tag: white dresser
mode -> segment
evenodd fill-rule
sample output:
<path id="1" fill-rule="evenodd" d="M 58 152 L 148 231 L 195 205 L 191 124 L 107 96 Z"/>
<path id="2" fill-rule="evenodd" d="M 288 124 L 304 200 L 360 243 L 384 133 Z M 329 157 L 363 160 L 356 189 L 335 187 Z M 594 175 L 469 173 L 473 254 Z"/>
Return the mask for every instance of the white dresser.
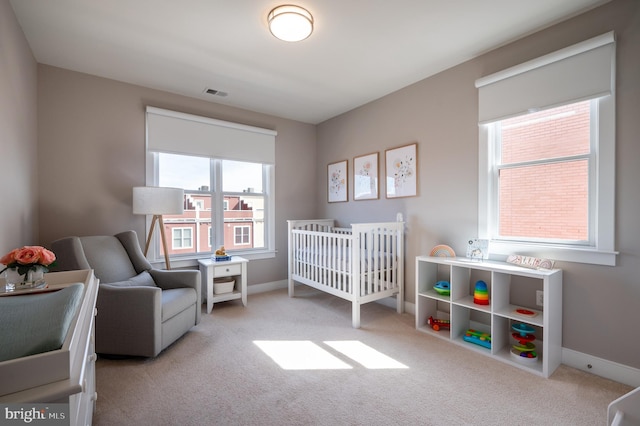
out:
<path id="1" fill-rule="evenodd" d="M 91 425 L 97 396 L 95 378 L 95 363 L 97 357 L 94 348 L 94 334 L 98 280 L 90 270 L 51 273 L 45 275 L 49 290 L 62 289 L 74 283 L 85 284 L 82 299 L 69 326 L 63 345 L 60 349 L 0 362 L 0 404 L 56 403 L 61 404 L 69 404 L 69 425 Z"/>

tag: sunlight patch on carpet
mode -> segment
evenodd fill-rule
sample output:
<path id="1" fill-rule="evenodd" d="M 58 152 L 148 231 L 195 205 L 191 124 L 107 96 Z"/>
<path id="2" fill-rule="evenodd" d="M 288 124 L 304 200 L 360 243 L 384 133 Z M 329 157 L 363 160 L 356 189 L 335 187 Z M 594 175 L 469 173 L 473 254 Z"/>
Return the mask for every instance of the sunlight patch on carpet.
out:
<path id="1" fill-rule="evenodd" d="M 353 368 L 311 341 L 253 341 L 256 345 L 282 368 L 286 370 L 303 370 L 348 369 Z"/>
<path id="2" fill-rule="evenodd" d="M 325 341 L 324 343 L 362 365 L 369 369 L 399 369 L 408 368 L 407 366 L 359 341 Z"/>
<path id="3" fill-rule="evenodd" d="M 350 369 L 355 368 L 331 353 L 319 344 L 306 340 L 298 341 L 253 341 L 261 350 L 283 369 L 288 370 L 317 370 L 340 369 Z M 325 341 L 323 344 L 368 369 L 397 369 L 408 368 L 407 366 L 358 341 Z"/>

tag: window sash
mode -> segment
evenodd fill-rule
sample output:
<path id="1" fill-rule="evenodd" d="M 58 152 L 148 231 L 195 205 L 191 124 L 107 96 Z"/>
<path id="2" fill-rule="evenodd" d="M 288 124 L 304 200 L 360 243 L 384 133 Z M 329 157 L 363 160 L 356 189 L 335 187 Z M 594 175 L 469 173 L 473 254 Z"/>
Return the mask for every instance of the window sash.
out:
<path id="1" fill-rule="evenodd" d="M 490 194 L 489 203 L 493 204 L 492 210 L 496 212 L 489 217 L 490 223 L 489 238 L 495 241 L 516 242 L 528 242 L 536 244 L 545 243 L 557 245 L 584 247 L 595 247 L 597 243 L 596 239 L 597 235 L 595 231 L 597 212 L 597 198 L 592 192 L 597 186 L 597 154 L 598 138 L 597 125 L 599 118 L 599 99 L 590 100 L 589 138 L 589 151 L 584 154 L 551 157 L 534 160 L 503 163 L 501 148 L 503 143 L 500 139 L 501 131 L 501 121 L 486 125 L 491 129 L 488 144 L 494 147 L 493 165 L 490 177 L 492 190 Z M 587 239 L 538 238 L 530 236 L 509 236 L 501 234 L 500 217 L 501 200 L 499 198 L 500 190 L 500 172 L 504 170 L 559 163 L 567 163 L 586 159 L 588 172 L 587 192 L 588 196 L 587 205 Z"/>

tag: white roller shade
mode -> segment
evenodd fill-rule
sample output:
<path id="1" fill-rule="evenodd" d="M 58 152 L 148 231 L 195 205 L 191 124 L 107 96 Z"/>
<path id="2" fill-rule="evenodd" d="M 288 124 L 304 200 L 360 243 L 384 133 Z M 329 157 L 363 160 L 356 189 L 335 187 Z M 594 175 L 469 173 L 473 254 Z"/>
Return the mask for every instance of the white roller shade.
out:
<path id="1" fill-rule="evenodd" d="M 613 92 L 615 77 L 615 40 L 613 31 L 602 35 L 477 80 L 475 85 L 479 90 L 479 123 L 483 124 L 522 114 L 526 112 L 609 95 Z"/>
<path id="2" fill-rule="evenodd" d="M 199 155 L 241 161 L 275 164 L 275 141 L 276 131 L 172 111 L 147 106 L 147 147 L 149 151 L 153 151 Z"/>

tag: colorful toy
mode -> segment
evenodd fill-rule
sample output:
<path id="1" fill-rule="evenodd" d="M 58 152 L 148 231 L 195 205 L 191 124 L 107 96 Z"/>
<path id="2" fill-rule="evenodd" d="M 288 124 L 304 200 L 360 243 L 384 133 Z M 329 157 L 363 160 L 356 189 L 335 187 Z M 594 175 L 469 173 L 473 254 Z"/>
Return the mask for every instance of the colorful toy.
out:
<path id="1" fill-rule="evenodd" d="M 434 329 L 432 330 L 438 331 L 441 329 L 450 329 L 450 320 L 435 319 L 431 316 L 430 316 L 427 321 L 428 325 L 429 325 Z"/>
<path id="2" fill-rule="evenodd" d="M 519 361 L 525 362 L 537 362 L 537 354 L 535 351 L 536 346 L 532 342 L 536 339 L 534 334 L 535 330 L 529 325 L 521 323 L 516 323 L 512 325 L 513 332 L 512 337 L 518 342 L 512 345 L 511 353 L 513 357 Z"/>
<path id="3" fill-rule="evenodd" d="M 535 331 L 532 327 L 526 324 L 522 323 L 515 323 L 512 325 L 512 329 L 520 335 L 520 336 L 525 337 L 528 335 L 532 335 Z"/>
<path id="4" fill-rule="evenodd" d="M 518 308 L 513 311 L 515 314 L 527 317 L 534 317 L 538 315 L 537 312 L 532 311 L 527 309 L 522 308 Z"/>
<path id="5" fill-rule="evenodd" d="M 433 287 L 436 292 L 441 295 L 448 296 L 450 295 L 450 286 L 449 282 L 445 281 L 438 281 Z"/>
<path id="6" fill-rule="evenodd" d="M 479 345 L 489 349 L 491 348 L 491 334 L 487 333 L 480 332 L 469 328 L 463 337 L 465 341 Z"/>
<path id="7" fill-rule="evenodd" d="M 484 281 L 480 280 L 475 283 L 474 300 L 474 304 L 485 305 L 490 305 L 487 285 Z"/>
<path id="8" fill-rule="evenodd" d="M 211 257 L 216 261 L 227 261 L 231 259 L 231 256 L 227 255 L 226 251 L 224 246 L 220 246 L 220 248 L 215 251 L 214 256 Z"/>
<path id="9" fill-rule="evenodd" d="M 455 252 L 451 247 L 447 245 L 441 244 L 442 245 L 437 245 L 431 250 L 430 255 L 430 256 L 441 257 L 454 257 L 456 256 Z"/>

